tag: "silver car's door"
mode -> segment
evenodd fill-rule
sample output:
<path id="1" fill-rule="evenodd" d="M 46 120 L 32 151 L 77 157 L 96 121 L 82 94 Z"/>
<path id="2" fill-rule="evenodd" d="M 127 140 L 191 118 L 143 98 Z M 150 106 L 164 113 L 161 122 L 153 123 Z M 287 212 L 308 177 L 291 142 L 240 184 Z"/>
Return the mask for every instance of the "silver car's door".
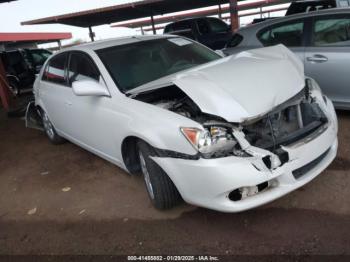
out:
<path id="1" fill-rule="evenodd" d="M 302 61 L 304 61 L 305 42 L 306 26 L 306 19 L 294 19 L 296 20 L 291 20 L 283 22 L 269 26 L 261 30 L 257 34 L 257 39 L 265 46 L 271 46 L 279 44 L 283 44 L 296 54 L 300 59 Z"/>
<path id="2" fill-rule="evenodd" d="M 44 103 L 45 110 L 54 126 L 59 132 L 62 131 L 64 132 L 65 122 L 65 114 L 62 113 L 65 107 L 67 93 L 69 94 L 70 90 L 68 86 L 66 75 L 66 68 L 68 53 L 63 53 L 55 56 L 50 60 L 46 66 L 41 80 L 39 92 L 39 96 Z"/>
<path id="3" fill-rule="evenodd" d="M 310 46 L 306 48 L 305 61 L 305 70 L 307 75 L 315 79 L 319 84 L 324 93 L 333 101 L 338 108 L 350 108 L 350 22 L 350 15 L 338 14 L 332 14 L 334 15 L 318 16 L 313 19 L 312 33 L 312 37 L 310 42 Z"/>
<path id="4" fill-rule="evenodd" d="M 65 123 L 68 137 L 74 141 L 89 150 L 97 154 L 114 162 L 120 162 L 120 159 L 115 159 L 118 155 L 118 145 L 114 144 L 116 134 L 118 117 L 112 108 L 115 101 L 111 97 L 103 96 L 79 96 L 75 95 L 72 88 L 70 88 L 69 102 L 66 106 L 66 119 Z M 98 69 L 90 56 L 83 52 L 75 51 L 70 54 L 68 70 L 67 71 L 69 85 L 76 81 L 85 80 L 90 80 L 99 82 L 105 84 Z"/>

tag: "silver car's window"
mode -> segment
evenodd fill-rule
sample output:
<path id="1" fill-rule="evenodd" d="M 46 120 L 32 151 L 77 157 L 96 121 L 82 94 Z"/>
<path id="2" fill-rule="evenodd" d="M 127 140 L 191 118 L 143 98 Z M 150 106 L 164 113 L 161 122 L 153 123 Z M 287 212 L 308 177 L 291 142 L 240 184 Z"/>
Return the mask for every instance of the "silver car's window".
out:
<path id="1" fill-rule="evenodd" d="M 67 53 L 62 53 L 64 54 L 59 54 L 53 57 L 48 63 L 45 69 L 42 79 L 43 80 L 54 83 L 59 84 L 66 85 L 67 83 L 65 75 L 65 70 L 67 59 Z"/>
<path id="2" fill-rule="evenodd" d="M 313 46 L 350 46 L 350 18 L 342 17 L 344 18 L 337 18 L 319 19 L 314 22 L 313 35 Z"/>
<path id="3" fill-rule="evenodd" d="M 122 92 L 126 92 L 141 85 L 171 74 L 200 65 L 221 58 L 220 56 L 213 51 L 199 44 L 184 38 L 176 37 L 172 38 L 165 38 L 138 42 L 130 44 L 114 46 L 96 51 L 102 61 L 119 88 Z"/>
<path id="4" fill-rule="evenodd" d="M 258 38 L 264 46 L 270 46 L 278 44 L 283 44 L 289 47 L 295 47 L 302 46 L 304 26 L 304 22 L 298 21 L 299 22 L 294 22 L 286 24 L 275 26 L 263 31 L 258 34 Z"/>
<path id="5" fill-rule="evenodd" d="M 100 77 L 100 74 L 92 60 L 88 55 L 78 52 L 73 52 L 70 57 L 69 63 L 68 76 L 69 82 L 70 84 L 75 81 L 84 80 L 92 80 L 99 81 Z"/>

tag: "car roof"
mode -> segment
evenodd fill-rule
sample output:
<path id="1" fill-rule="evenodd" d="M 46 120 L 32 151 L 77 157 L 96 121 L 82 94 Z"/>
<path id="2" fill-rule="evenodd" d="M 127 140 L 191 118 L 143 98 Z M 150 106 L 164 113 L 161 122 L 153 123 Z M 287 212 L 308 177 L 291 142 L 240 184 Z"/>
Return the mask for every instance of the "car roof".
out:
<path id="1" fill-rule="evenodd" d="M 114 38 L 105 40 L 101 40 L 93 42 L 86 43 L 79 45 L 63 49 L 62 51 L 58 52 L 58 53 L 66 51 L 87 50 L 97 50 L 106 48 L 114 46 L 122 45 L 126 44 L 139 42 L 152 40 L 159 39 L 174 37 L 178 37 L 179 36 L 169 35 L 139 35 L 135 36 L 131 36 Z"/>
<path id="2" fill-rule="evenodd" d="M 320 15 L 326 15 L 343 14 L 345 13 L 350 14 L 350 7 L 345 7 L 347 8 L 334 8 L 326 9 L 315 11 L 304 13 L 300 13 L 282 17 L 278 17 L 274 19 L 267 20 L 259 23 L 250 25 L 246 27 L 239 29 L 238 32 L 242 31 L 259 29 L 282 22 L 301 18 L 312 17 Z"/>

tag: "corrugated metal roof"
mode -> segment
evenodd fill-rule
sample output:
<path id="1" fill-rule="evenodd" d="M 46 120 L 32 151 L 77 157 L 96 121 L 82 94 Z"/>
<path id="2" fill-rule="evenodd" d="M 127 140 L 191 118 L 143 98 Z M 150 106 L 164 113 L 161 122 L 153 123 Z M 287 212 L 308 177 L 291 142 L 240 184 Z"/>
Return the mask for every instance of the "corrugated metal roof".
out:
<path id="1" fill-rule="evenodd" d="M 220 12 L 219 11 L 218 7 L 210 9 L 195 11 L 188 13 L 179 14 L 170 16 L 166 16 L 155 18 L 154 19 L 155 24 L 167 23 L 187 18 L 191 18 L 216 15 Z M 255 2 L 249 2 L 238 5 L 238 11 L 244 11 L 256 8 L 264 7 L 281 4 L 292 1 L 280 0 L 262 0 Z M 129 27 L 134 28 L 143 26 L 147 26 L 151 24 L 151 18 L 145 18 L 145 19 L 134 21 L 129 21 L 116 23 L 110 26 L 113 27 Z M 221 8 L 221 13 L 229 12 L 229 5 Z"/>
<path id="2" fill-rule="evenodd" d="M 146 0 L 107 7 L 78 12 L 44 18 L 22 22 L 21 24 L 24 25 L 45 24 L 58 23 L 76 26 L 85 27 L 107 24 L 135 19 L 139 18 L 148 17 L 152 15 L 163 15 L 163 14 L 176 12 L 222 4 L 230 2 L 228 0 Z M 264 0 L 268 2 L 270 0 Z"/>
<path id="3" fill-rule="evenodd" d="M 4 43 L 9 42 L 46 42 L 62 40 L 67 39 L 71 39 L 73 34 L 69 33 L 56 33 L 32 32 L 28 33 L 22 32 L 24 33 L 0 33 L 0 42 Z"/>

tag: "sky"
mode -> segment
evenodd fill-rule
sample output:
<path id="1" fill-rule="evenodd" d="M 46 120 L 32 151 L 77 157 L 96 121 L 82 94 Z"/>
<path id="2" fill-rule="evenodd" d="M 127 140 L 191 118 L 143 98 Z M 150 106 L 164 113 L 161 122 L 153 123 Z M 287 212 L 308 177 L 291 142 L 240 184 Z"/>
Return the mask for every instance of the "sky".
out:
<path id="1" fill-rule="evenodd" d="M 49 25 L 39 25 L 21 26 L 20 22 L 24 21 L 74 12 L 109 6 L 131 2 L 135 2 L 135 0 L 53 0 L 19 0 L 13 2 L 1 4 L 0 7 L 0 32 L 71 32 L 73 35 L 73 39 L 68 41 L 63 41 L 63 45 L 71 43 L 73 41 L 78 40 L 89 41 L 88 29 L 82 28 L 57 24 Z M 115 37 L 140 34 L 140 30 L 127 28 L 111 28 L 110 25 L 102 25 L 104 26 L 92 27 L 97 40 Z M 246 23 L 253 18 L 251 17 L 246 17 L 241 19 L 241 23 Z M 284 13 L 279 12 L 274 15 L 282 16 Z M 256 0 L 249 0 L 250 2 L 254 2 Z"/>
<path id="2" fill-rule="evenodd" d="M 0 32 L 72 32 L 74 39 L 79 39 L 88 40 L 88 30 L 83 28 L 61 25 L 57 24 L 51 25 L 22 26 L 19 24 L 23 21 L 74 12 L 115 5 L 134 1 L 120 0 L 19 0 L 13 2 L 1 4 L 0 7 Z M 109 24 L 104 26 L 94 27 L 94 31 L 97 39 L 128 35 L 139 34 L 138 30 L 130 29 L 110 28 Z"/>

